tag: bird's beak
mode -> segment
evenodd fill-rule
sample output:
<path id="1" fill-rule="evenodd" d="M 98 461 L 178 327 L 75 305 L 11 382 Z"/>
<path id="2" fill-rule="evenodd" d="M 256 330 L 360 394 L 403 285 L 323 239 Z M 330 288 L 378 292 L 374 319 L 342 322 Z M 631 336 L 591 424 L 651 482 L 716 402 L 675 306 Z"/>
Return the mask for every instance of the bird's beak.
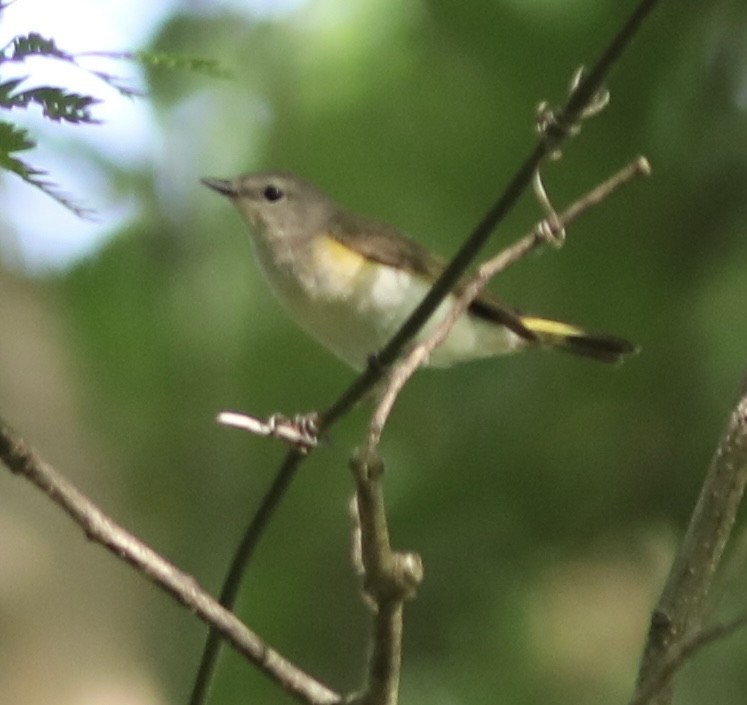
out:
<path id="1" fill-rule="evenodd" d="M 223 195 L 233 198 L 238 197 L 238 191 L 233 182 L 229 180 L 206 177 L 200 179 L 201 183 L 210 188 Z"/>

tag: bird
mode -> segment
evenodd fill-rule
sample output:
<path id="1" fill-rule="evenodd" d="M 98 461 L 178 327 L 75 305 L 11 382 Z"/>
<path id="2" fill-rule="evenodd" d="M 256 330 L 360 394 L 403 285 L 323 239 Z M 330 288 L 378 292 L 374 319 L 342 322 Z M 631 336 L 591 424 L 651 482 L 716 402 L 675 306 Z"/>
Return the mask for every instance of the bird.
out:
<path id="1" fill-rule="evenodd" d="M 207 177 L 200 180 L 204 185 L 228 198 L 249 227 L 256 259 L 272 290 L 299 326 L 344 362 L 360 371 L 389 340 L 422 300 L 446 266 L 446 262 L 394 227 L 345 208 L 309 182 L 287 171 L 260 171 L 227 179 Z M 426 365 L 439 367 L 536 348 L 559 350 L 604 363 L 618 363 L 638 350 L 638 346 L 619 336 L 593 332 L 566 322 L 523 313 L 504 304 L 492 294 L 485 291 L 472 301 L 466 312 L 458 318 L 444 342 L 431 353 Z M 426 338 L 443 319 L 467 282 L 464 278 L 441 303 L 414 341 Z"/>

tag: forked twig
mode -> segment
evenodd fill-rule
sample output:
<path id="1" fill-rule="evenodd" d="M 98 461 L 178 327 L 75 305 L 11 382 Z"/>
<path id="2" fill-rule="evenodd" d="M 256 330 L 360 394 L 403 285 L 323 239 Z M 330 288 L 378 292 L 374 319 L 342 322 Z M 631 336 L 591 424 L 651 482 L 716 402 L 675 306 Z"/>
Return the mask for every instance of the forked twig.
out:
<path id="1" fill-rule="evenodd" d="M 390 544 L 382 482 L 383 464 L 372 448 L 366 448 L 351 461 L 356 487 L 354 511 L 353 552 L 356 571 L 362 576 L 364 597 L 372 612 L 373 625 L 371 650 L 366 684 L 361 692 L 346 700 L 357 705 L 397 705 L 402 654 L 403 614 L 405 601 L 413 598 L 423 576 L 422 561 L 417 553 L 393 551 Z"/>

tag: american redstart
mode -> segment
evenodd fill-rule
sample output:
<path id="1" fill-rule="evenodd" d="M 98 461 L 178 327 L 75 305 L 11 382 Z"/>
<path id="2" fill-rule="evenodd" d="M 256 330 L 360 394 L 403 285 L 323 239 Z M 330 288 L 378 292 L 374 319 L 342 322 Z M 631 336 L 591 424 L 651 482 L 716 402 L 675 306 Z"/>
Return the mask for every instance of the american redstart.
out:
<path id="1" fill-rule="evenodd" d="M 257 259 L 274 292 L 302 328 L 354 368 L 362 369 L 369 357 L 386 343 L 423 298 L 444 267 L 444 262 L 394 228 L 344 208 L 311 184 L 287 172 L 260 172 L 242 175 L 229 180 L 204 178 L 201 183 L 222 194 L 228 196 L 250 228 Z M 444 343 L 434 351 L 429 360 L 431 366 L 447 366 L 457 362 L 503 354 L 533 347 L 555 348 L 603 362 L 616 363 L 638 349 L 632 343 L 615 336 L 592 333 L 563 322 L 523 314 L 504 305 L 486 292 L 472 302 L 467 313 L 459 318 Z M 455 299 L 449 294 L 419 335 L 425 337 L 442 319 Z"/>

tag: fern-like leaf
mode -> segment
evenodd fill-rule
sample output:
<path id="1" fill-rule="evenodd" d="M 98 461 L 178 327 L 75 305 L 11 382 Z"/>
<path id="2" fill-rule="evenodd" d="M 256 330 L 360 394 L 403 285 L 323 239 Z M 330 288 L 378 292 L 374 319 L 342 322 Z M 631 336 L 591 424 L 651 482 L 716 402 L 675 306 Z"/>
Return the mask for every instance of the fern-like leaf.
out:
<path id="1" fill-rule="evenodd" d="M 39 55 L 74 62 L 75 60 L 74 56 L 65 52 L 58 48 L 54 40 L 48 39 L 37 33 L 32 32 L 27 35 L 19 36 L 15 37 L 4 49 L 0 61 L 22 61 L 30 56 Z"/>
<path id="2" fill-rule="evenodd" d="M 85 52 L 78 56 L 96 56 L 115 59 L 132 61 L 146 67 L 157 68 L 164 68 L 172 70 L 182 70 L 220 78 L 226 78 L 231 77 L 231 73 L 216 60 L 207 58 L 153 51 L 140 51 L 136 52 Z"/>
<path id="3" fill-rule="evenodd" d="M 18 79 L 12 79 L 0 85 L 0 106 L 7 108 L 26 108 L 31 104 L 39 105 L 42 109 L 43 116 L 51 120 L 78 123 L 95 124 L 99 122 L 92 116 L 90 108 L 100 101 L 90 96 L 85 96 L 75 93 L 70 93 L 56 87 L 44 86 L 24 91 L 14 92 L 18 86 L 26 77 Z"/>
<path id="4" fill-rule="evenodd" d="M 98 54 L 94 52 L 88 53 L 73 54 L 64 51 L 58 47 L 54 40 L 46 38 L 39 34 L 34 32 L 24 35 L 15 37 L 0 53 L 0 64 L 4 62 L 21 62 L 32 56 L 40 56 L 67 62 L 95 76 L 122 94 L 131 97 L 140 93 L 127 86 L 121 78 L 103 72 L 88 70 L 77 62 L 78 57 L 89 55 L 97 55 L 106 56 L 106 53 Z"/>
<path id="5" fill-rule="evenodd" d="M 33 167 L 13 154 L 34 148 L 37 144 L 29 138 L 27 131 L 8 122 L 0 120 L 0 168 L 13 172 L 29 184 L 39 189 L 79 217 L 90 220 L 94 215 L 93 211 L 75 202 L 70 196 L 59 189 L 58 185 L 46 179 L 47 172 Z"/>
<path id="6" fill-rule="evenodd" d="M 12 124 L 5 121 L 0 121 L 0 167 L 4 168 L 13 172 L 24 178 L 32 171 L 20 160 L 12 156 L 13 153 L 27 150 L 37 146 L 28 136 L 27 131 Z"/>
<path id="7" fill-rule="evenodd" d="M 31 103 L 41 105 L 44 117 L 56 121 L 93 124 L 100 122 L 91 116 L 90 107 L 101 101 L 90 96 L 86 96 L 75 93 L 69 93 L 59 88 L 47 86 L 43 86 L 18 93 L 14 97 L 18 105 L 25 107 Z"/>
<path id="8" fill-rule="evenodd" d="M 132 61 L 146 66 L 185 70 L 224 78 L 228 73 L 214 60 L 156 52 L 135 52 L 129 53 L 95 52 L 72 54 L 61 50 L 54 41 L 34 32 L 25 35 L 18 36 L 0 50 L 0 65 L 9 62 L 19 63 L 30 57 L 39 56 L 68 63 L 96 77 L 125 96 L 132 97 L 140 94 L 126 85 L 122 79 L 106 72 L 88 69 L 80 64 L 78 59 L 88 56 L 93 56 Z M 100 101 L 93 97 L 70 92 L 55 86 L 45 86 L 19 91 L 19 86 L 29 77 L 9 79 L 0 84 L 0 109 L 26 109 L 32 105 L 40 106 L 44 118 L 75 124 L 100 122 L 91 115 L 91 108 Z M 84 218 L 90 218 L 93 212 L 79 205 L 47 178 L 47 172 L 35 168 L 15 155 L 20 152 L 34 148 L 36 144 L 25 130 L 9 122 L 0 120 L 0 168 L 13 172 L 28 183 L 38 188 L 71 211 Z M 0 12 L 5 4 L 0 0 Z"/>
<path id="9" fill-rule="evenodd" d="M 0 107 L 9 108 L 18 107 L 15 97 L 14 90 L 28 77 L 20 77 L 22 78 L 12 79 L 0 84 Z"/>

